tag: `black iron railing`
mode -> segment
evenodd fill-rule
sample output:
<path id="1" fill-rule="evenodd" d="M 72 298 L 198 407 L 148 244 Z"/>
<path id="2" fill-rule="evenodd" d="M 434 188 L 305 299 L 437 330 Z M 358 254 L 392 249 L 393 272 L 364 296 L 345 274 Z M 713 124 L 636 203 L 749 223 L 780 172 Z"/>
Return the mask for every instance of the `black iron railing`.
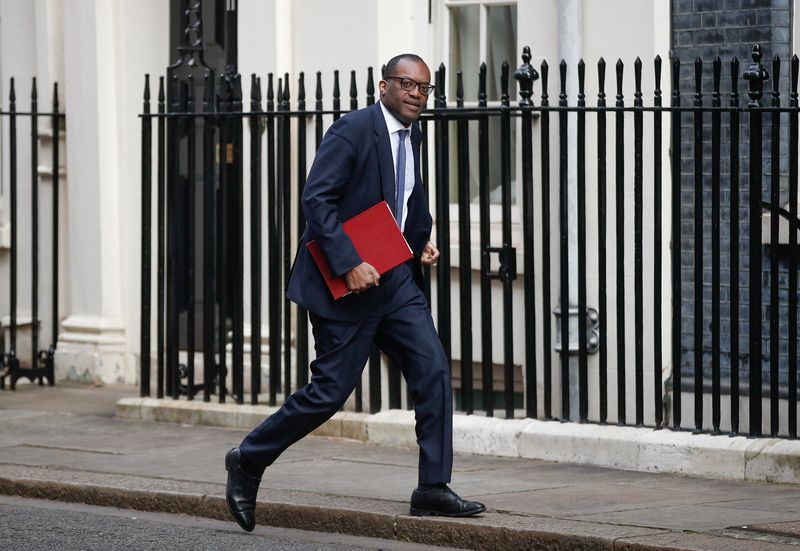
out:
<path id="1" fill-rule="evenodd" d="M 59 133 L 63 125 L 64 113 L 59 112 L 58 85 L 54 82 L 51 112 L 39 112 L 36 78 L 31 81 L 30 111 L 18 111 L 14 78 L 10 78 L 8 109 L 0 111 L 0 123 L 8 128 L 8 170 L 9 246 L 8 252 L 9 310 L 8 340 L 0 337 L 0 389 L 5 388 L 5 378 L 9 379 L 10 389 L 14 390 L 19 379 L 37 380 L 41 386 L 46 378 L 49 385 L 54 385 L 54 358 L 59 330 L 59 272 L 58 268 L 59 248 Z M 39 215 L 39 151 L 40 147 L 39 120 L 49 121 L 52 133 L 52 195 L 51 267 L 50 280 L 51 290 L 50 343 L 47 348 L 40 348 L 39 267 L 40 256 Z M 21 184 L 18 174 L 18 147 L 20 140 L 16 129 L 21 118 L 30 128 L 30 216 L 27 220 L 31 233 L 31 250 L 22 252 L 18 246 L 18 232 L 26 219 L 18 210 L 18 189 Z M 30 342 L 31 357 L 27 366 L 23 367 L 17 348 L 19 327 L 18 316 L 19 267 L 20 255 L 29 252 L 31 301 Z"/>
<path id="2" fill-rule="evenodd" d="M 453 366 L 458 408 L 465 412 L 661 427 L 684 429 L 684 411 L 693 414 L 692 430 L 762 435 L 762 402 L 769 404 L 769 435 L 797 437 L 797 57 L 792 60 L 789 105 L 780 105 L 778 59 L 773 62 L 771 105 L 761 104 L 766 75 L 758 46 L 742 76 L 737 58 L 729 63 L 731 91 L 721 93 L 722 61 L 711 63 L 713 86 L 710 103 L 702 93 L 705 64 L 697 60 L 692 105 L 685 105 L 678 77 L 681 62 L 673 59 L 671 105 L 662 105 L 662 61 L 658 56 L 652 65 L 654 89 L 647 105 L 642 88 L 643 62 L 633 63 L 633 103 L 625 104 L 623 61 L 615 63 L 615 105 L 606 105 L 606 61 L 598 62 L 596 105 L 587 105 L 584 62 L 577 65 L 578 96 L 574 105 L 568 101 L 568 64 L 558 65 L 558 105 L 551 105 L 548 63 L 534 70 L 528 48 L 516 73 L 520 100 L 511 104 L 508 63 L 503 65 L 496 101 L 487 90 L 485 65 L 478 70 L 479 93 L 472 106 L 463 95 L 462 73 L 456 75 L 456 101 L 447 102 L 445 66 L 435 71 L 436 97 L 419 122 L 423 137 L 421 170 L 435 219 L 435 239 L 444 254 L 426 283 L 440 337 Z M 157 293 L 157 395 L 194 395 L 195 321 L 177 322 L 194 313 L 193 266 L 202 266 L 203 399 L 226 400 L 227 354 L 232 358 L 231 394 L 239 404 L 246 400 L 243 364 L 243 255 L 250 256 L 251 339 L 249 401 L 275 403 L 308 380 L 308 323 L 306 313 L 287 302 L 283 293 L 303 221 L 299 202 L 308 166 L 306 151 L 319 145 L 325 127 L 342 114 L 338 72 L 334 74 L 332 109 L 324 109 L 320 72 L 316 76 L 314 109 L 306 107 L 304 74 L 299 74 L 296 103 L 291 102 L 288 77 L 268 76 L 265 110 L 259 77 L 252 75 L 250 112 L 243 113 L 238 79 L 204 80 L 202 111 L 189 100 L 197 84 L 183 85 L 187 110 L 164 110 L 164 80 L 160 81 L 158 114 L 150 113 L 147 87 L 143 117 L 142 395 L 150 394 L 150 210 L 152 123 L 157 121 L 158 261 Z M 400 373 L 390 365 L 385 378 L 379 352 L 369 359 L 367 393 L 359 384 L 353 401 L 356 411 L 403 407 Z M 182 187 L 190 206 L 196 193 L 203 195 L 202 222 L 186 224 L 164 208 L 167 195 Z M 249 167 L 250 249 L 245 251 L 243 241 L 243 125 L 246 121 L 250 130 Z M 780 124 L 789 125 L 788 211 L 780 209 Z M 268 351 L 261 347 L 262 273 L 267 270 Z M 761 235 L 763 189 L 769 189 L 770 243 L 766 248 Z M 355 72 L 350 72 L 350 111 L 359 107 Z M 779 213 L 788 217 L 789 240 L 779 245 Z M 266 395 L 260 389 L 262 353 L 269 353 Z M 375 103 L 373 74 L 368 70 L 365 105 Z M 749 105 L 740 106 L 738 79 L 747 80 Z M 670 251 L 670 281 L 662 279 L 662 256 Z M 266 210 L 266 259 L 262 257 L 262 204 Z M 727 144 L 731 163 L 722 171 L 720 150 Z M 684 162 L 684 141 L 691 138 L 693 155 Z M 779 273 L 787 273 L 788 292 L 781 291 Z M 768 142 L 761 139 L 765 114 L 769 123 Z M 765 275 L 771 301 L 763 304 Z M 770 145 L 767 165 L 761 151 L 766 142 Z M 662 175 L 670 174 L 670 188 L 663 189 Z M 661 220 L 668 204 L 672 219 Z M 779 423 L 786 405 L 786 429 Z M 670 312 L 661 311 L 669 294 Z M 762 186 L 767 166 L 770 186 Z M 688 216 L 693 232 L 682 227 Z M 173 301 L 183 287 L 191 290 Z M 387 384 L 388 405 L 381 397 Z M 664 160 L 664 143 L 672 145 Z"/>

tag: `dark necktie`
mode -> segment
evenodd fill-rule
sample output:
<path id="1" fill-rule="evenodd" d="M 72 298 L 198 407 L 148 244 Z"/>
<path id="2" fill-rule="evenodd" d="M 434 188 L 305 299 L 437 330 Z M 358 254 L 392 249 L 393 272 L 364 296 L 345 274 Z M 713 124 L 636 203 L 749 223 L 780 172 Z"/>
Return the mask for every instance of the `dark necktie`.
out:
<path id="1" fill-rule="evenodd" d="M 399 142 L 397 154 L 396 183 L 396 212 L 395 217 L 398 225 L 402 230 L 402 223 L 404 206 L 405 186 L 406 158 L 405 140 L 409 130 L 402 129 L 398 131 Z"/>

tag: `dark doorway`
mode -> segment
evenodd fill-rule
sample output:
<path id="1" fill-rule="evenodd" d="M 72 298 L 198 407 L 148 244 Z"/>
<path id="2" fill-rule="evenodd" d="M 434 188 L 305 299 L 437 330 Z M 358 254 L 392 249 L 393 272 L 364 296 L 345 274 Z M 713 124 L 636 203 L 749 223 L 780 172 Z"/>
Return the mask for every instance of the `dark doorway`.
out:
<path id="1" fill-rule="evenodd" d="M 167 330 L 177 325 L 178 349 L 202 352 L 204 318 L 203 267 L 208 255 L 209 261 L 216 265 L 221 251 L 235 250 L 237 233 L 231 225 L 236 221 L 235 207 L 241 191 L 233 180 L 223 187 L 213 177 L 216 210 L 211 220 L 204 214 L 203 195 L 210 166 L 204 156 L 201 142 L 207 124 L 211 133 L 219 131 L 213 119 L 189 119 L 168 123 L 167 132 L 174 151 L 173 165 L 168 166 L 167 207 L 172 222 L 167 230 L 167 279 L 175 282 L 175 289 L 167 290 L 168 300 L 176 300 L 177 319 L 167 320 Z M 222 79 L 234 79 L 237 74 L 237 0 L 170 0 L 170 65 L 167 71 L 166 93 L 168 110 L 174 112 L 215 112 Z M 222 309 L 216 301 L 213 324 L 217 335 L 224 340 L 230 321 L 230 311 Z M 239 157 L 215 153 L 210 161 L 215 175 L 220 173 L 220 162 L 225 162 L 227 173 L 237 172 L 232 165 L 240 162 Z M 231 277 L 226 280 L 216 277 L 217 297 L 235 295 L 236 290 L 229 287 L 242 284 Z M 213 227 L 215 246 L 206 252 L 203 237 L 205 227 Z M 191 356 L 186 367 L 194 364 Z M 207 93 L 206 86 L 211 86 L 212 93 Z M 170 279 L 171 269 L 175 277 Z"/>

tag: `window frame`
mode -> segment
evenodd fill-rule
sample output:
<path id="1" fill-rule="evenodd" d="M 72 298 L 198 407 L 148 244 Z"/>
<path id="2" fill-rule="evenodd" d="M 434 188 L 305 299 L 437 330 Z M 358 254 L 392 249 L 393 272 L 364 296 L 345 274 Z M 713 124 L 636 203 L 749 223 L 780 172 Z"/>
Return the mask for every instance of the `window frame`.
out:
<path id="1" fill-rule="evenodd" d="M 448 20 L 441 23 L 444 23 L 442 36 L 443 40 L 443 59 L 450 60 L 450 8 L 466 7 L 478 5 L 479 10 L 479 59 L 485 61 L 487 49 L 487 32 L 488 8 L 498 6 L 518 6 L 517 0 L 443 0 L 442 6 L 444 18 Z"/>
<path id="2" fill-rule="evenodd" d="M 448 69 L 451 61 L 450 39 L 451 35 L 451 8 L 479 6 L 479 59 L 486 60 L 488 41 L 488 8 L 499 6 L 518 6 L 518 0 L 442 0 L 436 3 L 437 8 L 433 24 L 439 31 L 438 50 Z M 521 129 L 518 119 L 512 118 L 513 131 L 517 137 L 515 145 L 516 159 L 512 168 L 518 201 L 511 205 L 511 218 L 512 242 L 517 248 L 518 257 L 521 253 L 522 223 L 521 198 Z M 473 270 L 481 270 L 479 245 L 480 227 L 478 220 L 480 212 L 480 204 L 470 203 L 470 212 L 471 262 Z M 459 265 L 458 245 L 459 207 L 458 202 L 449 202 L 449 209 L 451 242 L 449 254 L 451 267 L 456 269 Z M 491 203 L 489 207 L 490 215 L 490 242 L 499 243 L 502 239 L 502 229 L 501 224 L 502 204 Z M 464 99 L 464 107 L 477 107 L 478 101 Z M 448 96 L 446 101 L 447 107 L 455 107 L 456 100 Z M 499 100 L 487 101 L 489 107 L 499 107 L 501 104 Z M 435 208 L 432 212 L 435 227 L 436 220 Z M 433 148 L 428 152 L 433 160 Z M 517 266 L 522 266 L 520 257 Z M 509 82 L 510 89 L 514 82 Z M 518 43 L 517 35 L 514 42 Z M 512 60 L 507 60 L 513 65 Z"/>

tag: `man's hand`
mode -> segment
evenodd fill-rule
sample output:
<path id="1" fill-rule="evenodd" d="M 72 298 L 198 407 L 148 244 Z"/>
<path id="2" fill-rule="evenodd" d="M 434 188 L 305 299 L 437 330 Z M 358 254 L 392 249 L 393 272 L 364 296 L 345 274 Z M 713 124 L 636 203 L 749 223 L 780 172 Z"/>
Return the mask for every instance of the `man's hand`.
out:
<path id="1" fill-rule="evenodd" d="M 420 259 L 420 264 L 427 266 L 431 266 L 435 265 L 438 261 L 440 255 L 439 251 L 434 244 L 430 241 L 428 241 L 423 252 L 422 253 Z"/>
<path id="2" fill-rule="evenodd" d="M 373 287 L 378 286 L 380 279 L 380 275 L 374 267 L 366 262 L 362 263 L 345 274 L 345 278 L 348 289 L 352 292 L 356 294 L 363 292 Z"/>

